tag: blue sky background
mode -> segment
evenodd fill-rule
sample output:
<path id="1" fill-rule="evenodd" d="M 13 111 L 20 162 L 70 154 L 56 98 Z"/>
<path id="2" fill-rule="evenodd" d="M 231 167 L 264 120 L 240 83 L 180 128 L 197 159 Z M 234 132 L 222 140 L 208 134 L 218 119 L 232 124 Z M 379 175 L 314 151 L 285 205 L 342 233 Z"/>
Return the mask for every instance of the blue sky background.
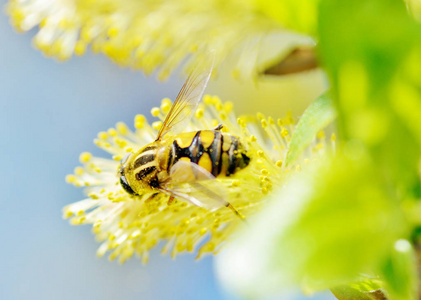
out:
<path id="1" fill-rule="evenodd" d="M 137 259 L 133 259 L 122 266 L 105 258 L 96 258 L 95 253 L 98 246 L 88 226 L 71 226 L 61 218 L 61 209 L 65 205 L 83 198 L 82 191 L 64 182 L 65 175 L 71 173 L 78 162 L 78 155 L 84 151 L 106 156 L 101 150 L 96 149 L 92 141 L 98 132 L 109 128 L 119 121 L 131 124 L 135 113 L 149 114 L 151 107 L 157 105 L 163 97 L 175 97 L 184 80 L 181 76 L 173 76 L 168 83 L 157 82 L 155 78 L 117 67 L 103 56 L 90 54 L 61 64 L 46 58 L 30 46 L 33 33 L 17 34 L 8 23 L 8 19 L 3 13 L 0 17 L 0 126 L 1 171 L 0 176 L 1 193 L 0 204 L 0 299 L 236 299 L 219 288 L 214 276 L 211 256 L 196 262 L 192 255 L 183 255 L 174 260 L 157 252 L 152 253 L 149 264 L 143 267 Z M 317 299 L 333 299 L 329 295 L 320 295 Z"/>

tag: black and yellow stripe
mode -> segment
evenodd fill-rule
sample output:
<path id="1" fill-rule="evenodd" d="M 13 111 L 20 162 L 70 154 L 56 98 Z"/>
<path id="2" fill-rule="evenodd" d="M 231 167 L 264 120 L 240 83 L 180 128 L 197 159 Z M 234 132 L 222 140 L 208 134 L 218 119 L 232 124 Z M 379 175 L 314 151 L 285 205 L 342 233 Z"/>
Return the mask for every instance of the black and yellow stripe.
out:
<path id="1" fill-rule="evenodd" d="M 178 135 L 172 144 L 168 158 L 168 170 L 179 160 L 183 158 L 188 160 L 204 168 L 216 177 L 219 175 L 229 176 L 235 173 L 236 171 L 245 167 L 249 164 L 250 159 L 239 138 L 229 134 L 211 130 L 205 130 L 201 131 L 185 133 Z"/>
<path id="2" fill-rule="evenodd" d="M 134 159 L 133 166 L 134 171 L 136 180 L 143 181 L 149 181 L 149 183 L 152 187 L 157 184 L 157 180 L 158 166 L 157 162 L 155 160 L 157 148 L 156 145 L 151 145 L 144 148 L 142 152 L 138 154 L 138 156 Z"/>

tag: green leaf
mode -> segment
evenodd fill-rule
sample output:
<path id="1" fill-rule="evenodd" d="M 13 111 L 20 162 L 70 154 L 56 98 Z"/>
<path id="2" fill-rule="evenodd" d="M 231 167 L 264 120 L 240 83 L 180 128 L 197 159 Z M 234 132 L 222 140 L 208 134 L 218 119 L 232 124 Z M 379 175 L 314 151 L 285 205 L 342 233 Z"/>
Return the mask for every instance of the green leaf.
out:
<path id="1" fill-rule="evenodd" d="M 325 128 L 328 125 L 335 119 L 336 115 L 335 109 L 333 103 L 327 94 L 324 94 L 316 99 L 306 110 L 300 119 L 293 134 L 285 162 L 287 165 L 295 161 L 310 144 L 314 139 L 318 132 Z"/>

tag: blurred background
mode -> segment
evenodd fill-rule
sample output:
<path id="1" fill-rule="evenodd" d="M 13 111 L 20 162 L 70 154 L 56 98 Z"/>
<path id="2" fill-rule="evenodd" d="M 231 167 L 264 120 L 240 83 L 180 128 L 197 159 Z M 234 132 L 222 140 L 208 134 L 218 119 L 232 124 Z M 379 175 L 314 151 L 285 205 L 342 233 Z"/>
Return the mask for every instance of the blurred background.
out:
<path id="1" fill-rule="evenodd" d="M 158 250 L 153 252 L 147 266 L 143 266 L 136 258 L 121 266 L 104 258 L 96 258 L 95 253 L 99 245 L 94 239 L 89 226 L 71 226 L 61 218 L 61 210 L 63 206 L 83 198 L 82 190 L 65 183 L 64 178 L 78 163 L 79 154 L 85 150 L 104 157 L 108 155 L 94 147 L 93 139 L 99 131 L 106 130 L 120 120 L 131 125 L 136 113 L 146 114 L 166 96 L 174 99 L 184 81 L 183 76 L 172 76 L 167 83 L 158 82 L 154 77 L 146 77 L 142 73 L 120 68 L 101 55 L 88 54 L 61 64 L 46 58 L 31 46 L 32 32 L 21 35 L 17 34 L 8 23 L 8 19 L 3 13 L 0 17 L 0 35 L 3 41 L 0 50 L 0 142 L 2 171 L 0 177 L 2 195 L 0 199 L 0 234 L 2 238 L 0 250 L 0 299 L 237 299 L 219 288 L 213 272 L 212 256 L 195 262 L 193 255 L 181 255 L 175 260 L 160 255 Z M 334 299 L 328 294 L 319 294 L 311 299 Z M 297 293 L 279 299 L 304 299 Z M 1 0 L 1 8 L 7 2 Z M 210 91 L 215 92 L 211 82 Z"/>

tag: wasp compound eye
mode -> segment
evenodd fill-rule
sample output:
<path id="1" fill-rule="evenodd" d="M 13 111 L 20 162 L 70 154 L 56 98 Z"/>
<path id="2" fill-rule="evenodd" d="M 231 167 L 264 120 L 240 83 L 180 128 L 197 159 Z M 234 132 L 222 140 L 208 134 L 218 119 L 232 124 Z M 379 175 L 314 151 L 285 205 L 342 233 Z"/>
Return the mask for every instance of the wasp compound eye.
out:
<path id="1" fill-rule="evenodd" d="M 120 183 L 124 190 L 128 193 L 132 195 L 134 195 L 135 194 L 133 190 L 127 182 L 126 178 L 124 177 L 126 176 L 121 176 L 120 179 Z"/>

